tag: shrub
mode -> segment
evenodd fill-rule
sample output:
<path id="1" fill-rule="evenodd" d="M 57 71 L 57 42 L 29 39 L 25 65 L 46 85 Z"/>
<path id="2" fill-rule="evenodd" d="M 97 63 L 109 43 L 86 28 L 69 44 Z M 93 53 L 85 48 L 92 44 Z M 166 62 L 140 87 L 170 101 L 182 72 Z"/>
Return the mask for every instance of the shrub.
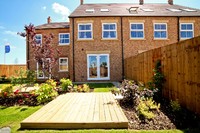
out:
<path id="1" fill-rule="evenodd" d="M 54 97 L 55 97 L 59 94 L 54 90 L 53 86 L 46 83 L 44 83 L 40 85 L 38 90 L 36 90 L 36 95 L 39 95 L 37 97 L 37 101 L 40 103 L 45 103 L 50 101 L 54 99 Z"/>
<path id="2" fill-rule="evenodd" d="M 142 118 L 151 119 L 155 117 L 155 114 L 151 111 L 154 110 L 158 110 L 160 108 L 160 104 L 157 105 L 153 100 L 152 98 L 147 98 L 144 100 L 140 100 L 139 104 L 137 108 L 137 110 L 139 114 L 140 118 Z"/>
<path id="3" fill-rule="evenodd" d="M 84 85 L 78 85 L 77 87 L 77 91 L 80 92 L 89 92 L 90 91 L 90 87 L 86 84 L 82 84 Z"/>
<path id="4" fill-rule="evenodd" d="M 172 101 L 170 101 L 170 105 L 172 109 L 173 112 L 179 112 L 181 109 L 181 107 L 177 98 L 175 101 L 170 100 Z"/>
<path id="5" fill-rule="evenodd" d="M 120 93 L 121 93 L 123 97 L 122 102 L 123 102 L 129 105 L 134 105 L 136 107 L 138 105 L 141 98 L 152 97 L 153 97 L 155 89 L 154 91 L 153 91 L 143 87 L 139 87 L 136 83 L 137 82 L 126 80 L 125 79 L 122 83 L 122 85 L 120 89 Z"/>
<path id="6" fill-rule="evenodd" d="M 52 89 L 56 88 L 56 86 L 57 82 L 52 79 L 50 79 L 45 82 L 54 88 Z"/>
<path id="7" fill-rule="evenodd" d="M 18 77 L 13 77 L 11 78 L 11 82 L 13 85 L 20 84 L 18 85 L 27 84 L 33 84 L 36 80 L 36 76 L 34 71 L 27 70 L 23 70 L 22 68 L 19 70 L 15 71 L 15 72 L 17 76 Z"/>
<path id="8" fill-rule="evenodd" d="M 13 86 L 8 84 L 4 85 L 3 84 L 1 91 L 1 96 L 5 98 L 6 97 L 10 96 L 13 92 Z"/>
<path id="9" fill-rule="evenodd" d="M 73 85 L 71 80 L 69 79 L 62 78 L 60 81 L 61 83 L 61 87 L 63 91 L 71 91 Z"/>
<path id="10" fill-rule="evenodd" d="M 163 85 L 165 81 L 165 78 L 161 71 L 161 60 L 157 60 L 157 62 L 156 62 L 154 70 L 153 69 L 154 74 L 152 78 L 152 81 L 148 82 L 147 85 L 150 90 L 156 90 L 157 92 L 156 94 L 155 92 L 154 99 L 154 100 L 159 101 L 161 100 L 162 91 Z"/>

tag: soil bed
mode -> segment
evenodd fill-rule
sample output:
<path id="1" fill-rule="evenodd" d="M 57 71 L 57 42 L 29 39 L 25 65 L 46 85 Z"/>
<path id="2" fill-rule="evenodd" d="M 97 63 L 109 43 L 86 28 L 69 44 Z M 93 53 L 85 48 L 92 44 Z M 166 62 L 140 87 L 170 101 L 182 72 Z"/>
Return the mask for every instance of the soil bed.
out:
<path id="1" fill-rule="evenodd" d="M 129 121 L 128 127 L 130 128 L 128 129 L 133 129 L 138 130 L 142 129 L 147 130 L 157 130 L 176 129 L 185 129 L 190 128 L 188 129 L 199 128 L 200 126 L 200 119 L 198 116 L 191 112 L 183 108 L 179 112 L 175 112 L 171 111 L 171 108 L 169 103 L 167 100 L 163 100 L 160 108 L 158 111 L 154 111 L 155 116 L 156 115 L 153 119 L 149 120 L 143 118 L 139 118 L 139 116 L 137 112 L 133 107 L 123 104 L 119 102 L 121 107 Z"/>

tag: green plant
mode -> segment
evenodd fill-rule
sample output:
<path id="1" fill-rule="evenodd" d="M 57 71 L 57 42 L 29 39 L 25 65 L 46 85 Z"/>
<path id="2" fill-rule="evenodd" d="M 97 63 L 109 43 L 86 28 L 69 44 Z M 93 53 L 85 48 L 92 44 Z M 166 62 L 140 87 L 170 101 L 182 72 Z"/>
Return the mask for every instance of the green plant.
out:
<path id="1" fill-rule="evenodd" d="M 19 85 L 26 84 L 33 84 L 35 81 L 36 80 L 35 76 L 36 78 L 35 73 L 34 71 L 27 70 L 23 70 L 21 67 L 20 70 L 16 70 L 15 72 L 17 76 L 16 77 L 12 77 L 11 79 L 11 83 L 14 85 L 19 84 Z"/>
<path id="2" fill-rule="evenodd" d="M 143 119 L 143 117 L 147 119 L 151 119 L 155 117 L 155 114 L 151 111 L 154 110 L 158 110 L 160 108 L 160 104 L 157 105 L 153 100 L 152 98 L 147 98 L 144 100 L 140 100 L 139 104 L 137 108 L 137 110 L 139 114 L 140 117 L 141 115 Z"/>
<path id="3" fill-rule="evenodd" d="M 172 101 L 170 101 L 170 105 L 172 109 L 173 112 L 179 112 L 181 109 L 181 107 L 177 98 L 175 101 L 170 100 Z"/>
<path id="4" fill-rule="evenodd" d="M 139 87 L 136 83 L 136 82 L 129 80 L 124 80 L 122 83 L 122 85 L 120 89 L 120 92 L 123 97 L 122 102 L 126 104 L 132 105 L 136 107 L 137 107 L 138 103 L 139 105 L 139 101 L 141 98 L 152 97 L 153 97 L 154 93 L 154 90 L 150 90 L 146 88 L 142 87 L 144 88 Z"/>
<path id="5" fill-rule="evenodd" d="M 56 88 L 56 86 L 57 82 L 52 79 L 49 79 L 45 82 L 48 84 L 54 88 L 52 89 Z"/>
<path id="6" fill-rule="evenodd" d="M 2 86 L 1 92 L 1 96 L 5 98 L 6 97 L 10 96 L 13 92 L 13 86 L 9 84 L 6 84 Z"/>
<path id="7" fill-rule="evenodd" d="M 69 79 L 62 78 L 60 81 L 61 83 L 61 87 L 63 91 L 72 91 L 69 89 L 71 89 L 73 85 L 71 80 Z"/>
<path id="8" fill-rule="evenodd" d="M 152 80 L 147 83 L 147 87 L 151 90 L 155 90 L 156 92 L 154 96 L 154 99 L 157 101 L 161 100 L 160 99 L 161 94 L 162 96 L 162 91 L 163 85 L 165 81 L 165 78 L 163 74 L 162 75 L 161 66 L 161 60 L 157 60 L 156 65 L 155 63 L 155 68 L 153 70 L 154 74 L 152 78 Z"/>
<path id="9" fill-rule="evenodd" d="M 84 85 L 78 85 L 76 90 L 79 92 L 89 92 L 90 91 L 90 87 L 86 84 L 82 84 Z"/>
<path id="10" fill-rule="evenodd" d="M 54 99 L 54 96 L 55 98 L 58 94 L 57 91 L 55 91 L 52 85 L 45 83 L 44 83 L 40 85 L 38 90 L 36 91 L 36 95 L 39 95 L 37 97 L 37 101 L 40 103 L 45 103 L 50 101 Z"/>

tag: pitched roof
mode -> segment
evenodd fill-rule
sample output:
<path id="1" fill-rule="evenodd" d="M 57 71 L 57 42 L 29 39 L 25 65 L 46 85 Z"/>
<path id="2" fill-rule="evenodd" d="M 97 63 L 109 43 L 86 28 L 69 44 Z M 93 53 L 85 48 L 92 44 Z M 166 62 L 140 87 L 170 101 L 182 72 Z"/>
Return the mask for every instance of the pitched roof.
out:
<path id="1" fill-rule="evenodd" d="M 38 29 L 51 29 L 64 28 L 69 28 L 69 22 L 50 22 L 52 23 L 48 23 L 36 26 L 35 28 Z"/>
<path id="2" fill-rule="evenodd" d="M 80 5 L 76 10 L 74 10 L 69 17 L 85 17 L 108 16 L 200 16 L 200 11 L 199 9 L 191 8 L 183 6 L 178 5 L 160 4 L 145 4 L 141 5 L 137 4 L 82 4 L 84 5 Z"/>

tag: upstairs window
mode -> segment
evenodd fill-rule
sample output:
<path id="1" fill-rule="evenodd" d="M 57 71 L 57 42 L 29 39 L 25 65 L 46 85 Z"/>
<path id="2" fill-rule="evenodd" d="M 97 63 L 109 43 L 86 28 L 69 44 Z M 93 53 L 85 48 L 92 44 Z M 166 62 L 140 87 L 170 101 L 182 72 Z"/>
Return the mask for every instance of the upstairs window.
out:
<path id="1" fill-rule="evenodd" d="M 154 39 L 167 39 L 167 24 L 165 23 L 155 23 L 154 26 Z"/>
<path id="2" fill-rule="evenodd" d="M 36 34 L 35 39 L 36 43 L 38 44 L 42 44 L 42 34 Z"/>
<path id="3" fill-rule="evenodd" d="M 92 39 L 92 24 L 90 23 L 86 23 L 88 24 L 78 24 L 78 39 L 81 39 L 79 40 L 84 39 L 82 40 L 87 39 Z"/>
<path id="4" fill-rule="evenodd" d="M 131 23 L 130 26 L 130 38 L 133 39 L 144 39 L 144 24 L 142 23 Z"/>
<path id="5" fill-rule="evenodd" d="M 117 37 L 117 30 L 116 23 L 103 23 L 102 26 L 102 38 L 105 39 L 116 39 Z"/>
<path id="6" fill-rule="evenodd" d="M 59 71 L 68 71 L 68 58 L 59 58 Z"/>
<path id="7" fill-rule="evenodd" d="M 194 36 L 194 32 L 193 23 L 181 23 L 180 26 L 180 38 L 183 39 L 187 39 L 195 37 Z"/>
<path id="8" fill-rule="evenodd" d="M 60 33 L 59 36 L 59 45 L 65 45 L 69 44 L 70 41 L 70 37 L 69 33 Z"/>

